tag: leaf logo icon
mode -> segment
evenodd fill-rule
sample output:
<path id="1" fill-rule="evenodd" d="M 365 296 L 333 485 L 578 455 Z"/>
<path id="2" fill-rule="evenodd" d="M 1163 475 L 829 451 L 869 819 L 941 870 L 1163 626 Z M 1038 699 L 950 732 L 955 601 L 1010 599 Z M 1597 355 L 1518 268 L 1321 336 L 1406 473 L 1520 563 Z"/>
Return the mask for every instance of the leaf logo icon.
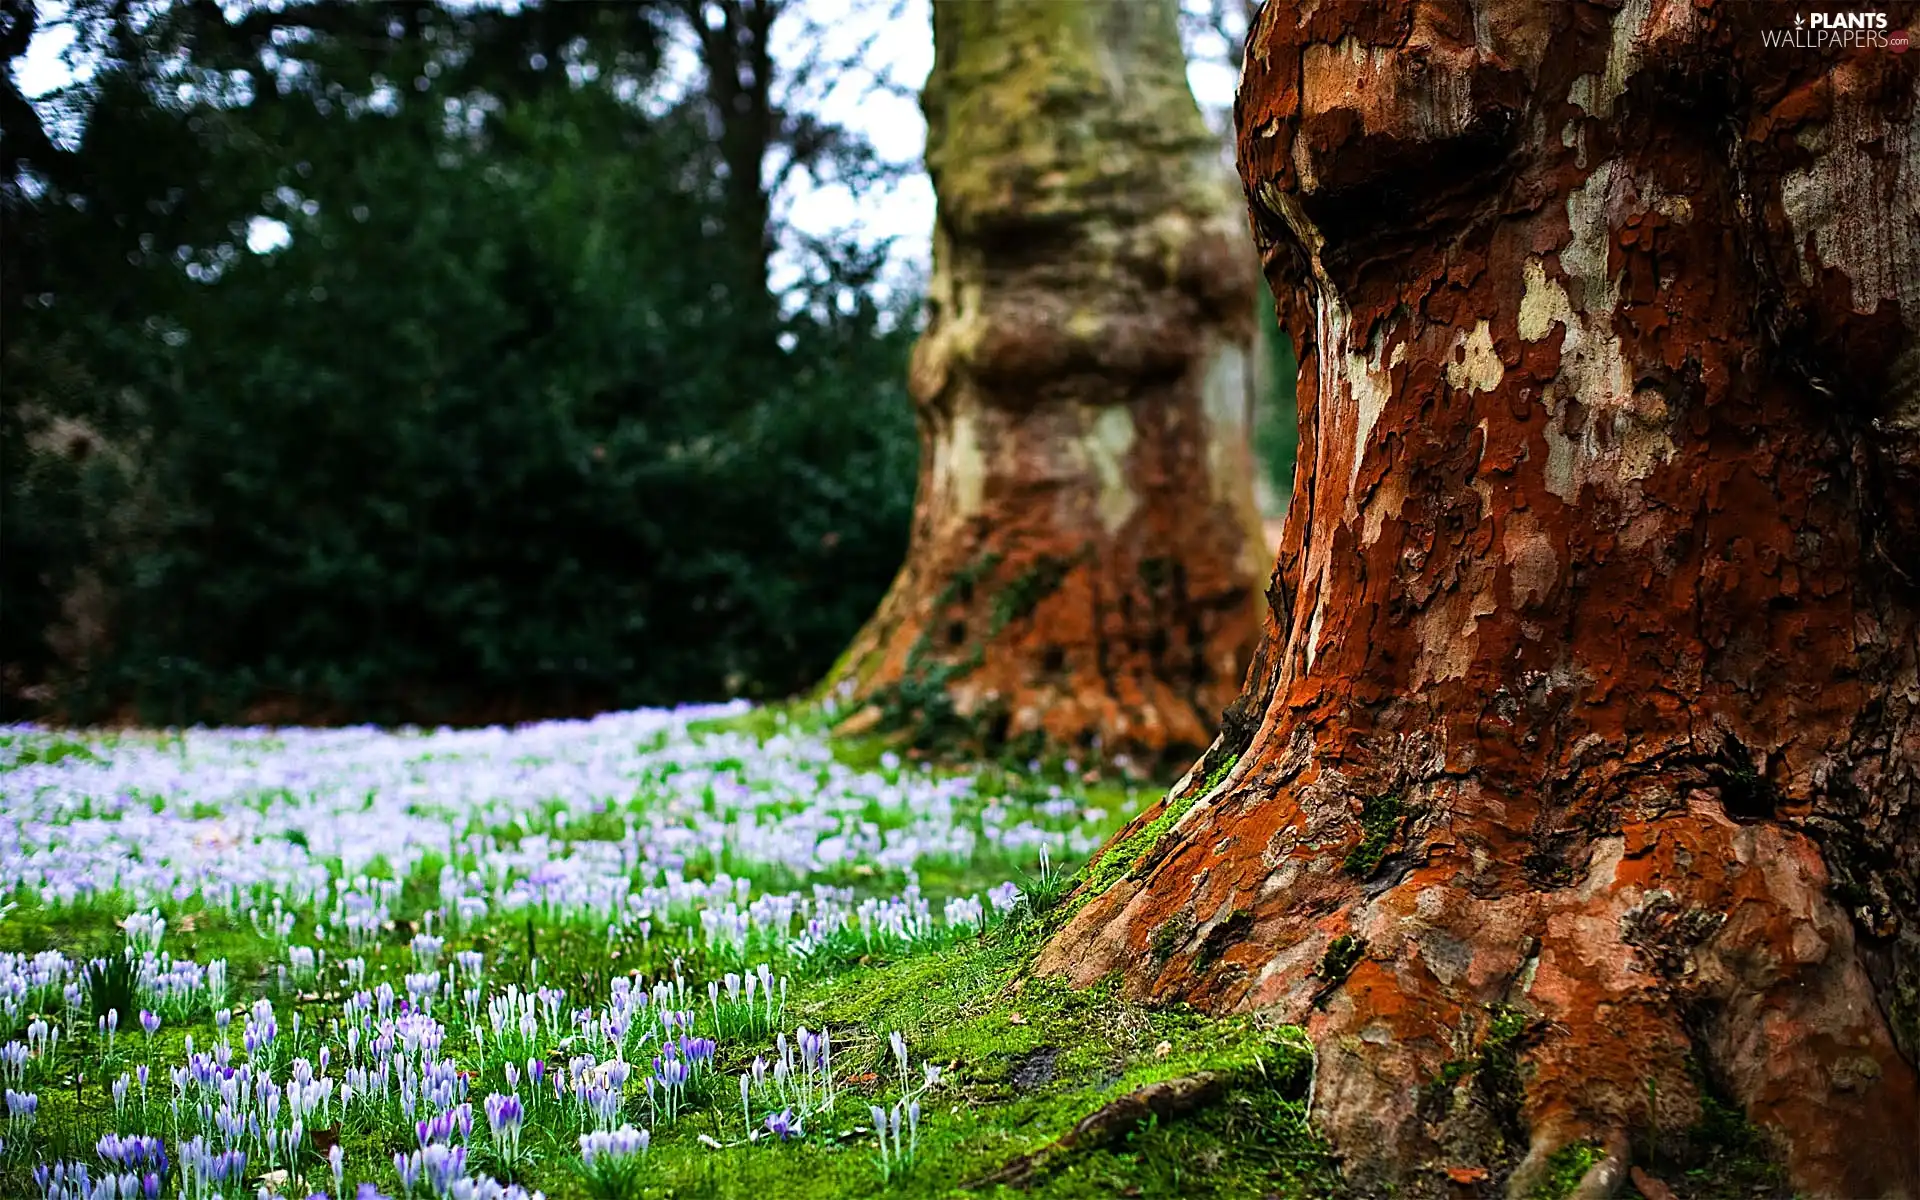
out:
<path id="1" fill-rule="evenodd" d="M 1803 28 L 1805 23 L 1804 18 L 1801 14 L 1796 13 L 1794 17 L 1794 24 L 1796 28 Z"/>

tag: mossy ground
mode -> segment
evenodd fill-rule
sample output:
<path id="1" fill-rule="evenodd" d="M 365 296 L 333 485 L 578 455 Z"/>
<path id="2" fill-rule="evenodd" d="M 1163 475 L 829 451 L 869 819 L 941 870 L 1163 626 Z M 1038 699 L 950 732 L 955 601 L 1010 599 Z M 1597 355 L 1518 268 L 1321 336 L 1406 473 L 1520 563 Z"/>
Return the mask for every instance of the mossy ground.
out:
<path id="1" fill-rule="evenodd" d="M 1329 1162 L 1304 1120 L 1307 1051 L 1288 1030 L 1260 1028 L 1250 1021 L 1214 1021 L 1184 1010 L 1149 1010 L 1122 1000 L 1112 985 L 1083 991 L 1025 978 L 1024 969 L 1039 941 L 1033 931 L 1009 931 L 928 955 L 869 965 L 821 982 L 789 1009 L 800 1020 L 834 1030 L 855 1068 L 851 1077 L 882 1094 L 892 1072 L 885 1035 L 897 1028 L 924 1059 L 945 1068 L 943 1083 L 929 1097 L 918 1160 L 910 1174 L 886 1190 L 896 1195 L 1177 1196 L 1328 1195 L 1333 1185 Z M 857 1101 L 835 1131 L 749 1155 L 717 1155 L 694 1142 L 696 1126 L 678 1128 L 654 1150 L 657 1190 L 648 1195 L 792 1197 L 869 1196 L 881 1190 L 863 1101 Z M 1055 1140 L 1104 1103 L 1132 1089 L 1206 1070 L 1226 1072 L 1236 1081 L 1220 1102 L 1186 1119 L 1137 1129 L 1116 1146 L 1065 1157 L 1024 1194 L 1002 1187 L 969 1192 L 964 1185 Z M 740 1118 L 721 1116 L 711 1136 L 738 1138 Z"/>

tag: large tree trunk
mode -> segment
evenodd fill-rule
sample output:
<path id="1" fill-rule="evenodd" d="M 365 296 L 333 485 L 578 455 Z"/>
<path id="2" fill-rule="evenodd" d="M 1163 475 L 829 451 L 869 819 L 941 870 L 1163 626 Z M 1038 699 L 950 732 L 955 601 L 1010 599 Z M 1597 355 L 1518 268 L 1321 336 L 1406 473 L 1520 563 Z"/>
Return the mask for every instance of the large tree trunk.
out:
<path id="1" fill-rule="evenodd" d="M 833 677 L 857 702 L 853 728 L 880 727 L 975 750 L 1009 744 L 1139 758 L 1192 754 L 1207 743 L 1257 641 L 1263 570 L 1243 409 L 1255 263 L 1246 249 L 1246 218 L 1186 84 L 1173 0 L 957 0 L 934 5 L 936 63 L 926 89 L 929 167 L 939 200 L 928 323 L 910 369 L 923 455 L 909 557 L 890 592 Z"/>
<path id="2" fill-rule="evenodd" d="M 1636 0 L 1624 3 L 1269 4 L 1251 40 L 1238 108 L 1241 168 L 1268 272 L 1300 355 L 1301 467 L 1279 559 L 1275 606 L 1236 718 L 1182 788 L 1120 836 L 1092 869 L 1087 900 L 1039 964 L 1086 982 L 1120 969 L 1136 992 L 1224 1009 L 1268 1009 L 1307 1026 L 1319 1049 L 1312 1110 L 1364 1194 L 1448 1195 L 1449 1175 L 1525 1196 L 1572 1141 L 1605 1147 L 1592 1195 L 1715 1102 L 1734 1104 L 1770 1137 L 1797 1189 L 1817 1197 L 1920 1195 L 1920 897 L 1920 385 L 1920 139 L 1913 54 L 1766 47 L 1763 30 L 1793 27 L 1790 8 Z"/>

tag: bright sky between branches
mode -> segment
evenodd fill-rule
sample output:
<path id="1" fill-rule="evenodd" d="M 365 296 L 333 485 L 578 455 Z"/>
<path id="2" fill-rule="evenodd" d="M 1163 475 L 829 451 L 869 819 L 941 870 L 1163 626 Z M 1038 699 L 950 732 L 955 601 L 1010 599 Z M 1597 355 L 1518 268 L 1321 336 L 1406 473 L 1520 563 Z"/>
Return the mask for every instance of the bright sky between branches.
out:
<path id="1" fill-rule="evenodd" d="M 906 167 L 898 180 L 857 196 L 845 184 L 796 171 L 775 204 L 785 235 L 774 265 L 774 286 L 782 288 L 798 279 L 801 268 L 795 250 L 802 238 L 822 238 L 852 232 L 866 245 L 890 239 L 894 281 L 908 284 L 928 272 L 935 201 L 931 184 L 921 165 L 927 130 L 916 98 L 934 61 L 928 0 L 799 0 L 781 27 L 774 54 L 787 73 L 811 55 L 826 61 L 855 60 L 860 64 L 790 99 L 829 120 L 865 135 L 884 160 Z M 26 53 L 9 65 L 24 94 L 37 100 L 90 77 L 93 66 L 70 56 L 76 35 L 63 0 L 38 0 L 39 28 Z M 1203 109 L 1217 124 L 1231 103 L 1236 80 L 1222 38 L 1202 32 L 1190 47 L 1189 83 Z M 657 99 L 671 102 L 698 85 L 700 66 L 690 36 L 682 29 L 671 48 Z M 249 247 L 259 254 L 285 244 L 287 226 L 260 216 L 250 225 Z"/>

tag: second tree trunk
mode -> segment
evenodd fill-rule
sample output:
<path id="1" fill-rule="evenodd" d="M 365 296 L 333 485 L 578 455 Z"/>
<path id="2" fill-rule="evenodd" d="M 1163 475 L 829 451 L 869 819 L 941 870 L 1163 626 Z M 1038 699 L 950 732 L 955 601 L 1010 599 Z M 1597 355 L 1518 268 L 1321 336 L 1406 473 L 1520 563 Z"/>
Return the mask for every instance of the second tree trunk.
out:
<path id="1" fill-rule="evenodd" d="M 884 602 L 843 659 L 835 679 L 856 708 L 846 727 L 897 732 L 930 749 L 1039 751 L 1143 760 L 1189 755 L 1210 740 L 1223 705 L 1235 695 L 1257 633 L 1267 558 L 1260 541 L 1245 417 L 1253 265 L 1244 216 L 1186 84 L 1172 0 L 1060 3 L 972 0 L 935 5 L 936 66 L 927 86 L 928 162 L 940 203 L 928 323 L 911 365 L 923 454 L 909 558 Z"/>

